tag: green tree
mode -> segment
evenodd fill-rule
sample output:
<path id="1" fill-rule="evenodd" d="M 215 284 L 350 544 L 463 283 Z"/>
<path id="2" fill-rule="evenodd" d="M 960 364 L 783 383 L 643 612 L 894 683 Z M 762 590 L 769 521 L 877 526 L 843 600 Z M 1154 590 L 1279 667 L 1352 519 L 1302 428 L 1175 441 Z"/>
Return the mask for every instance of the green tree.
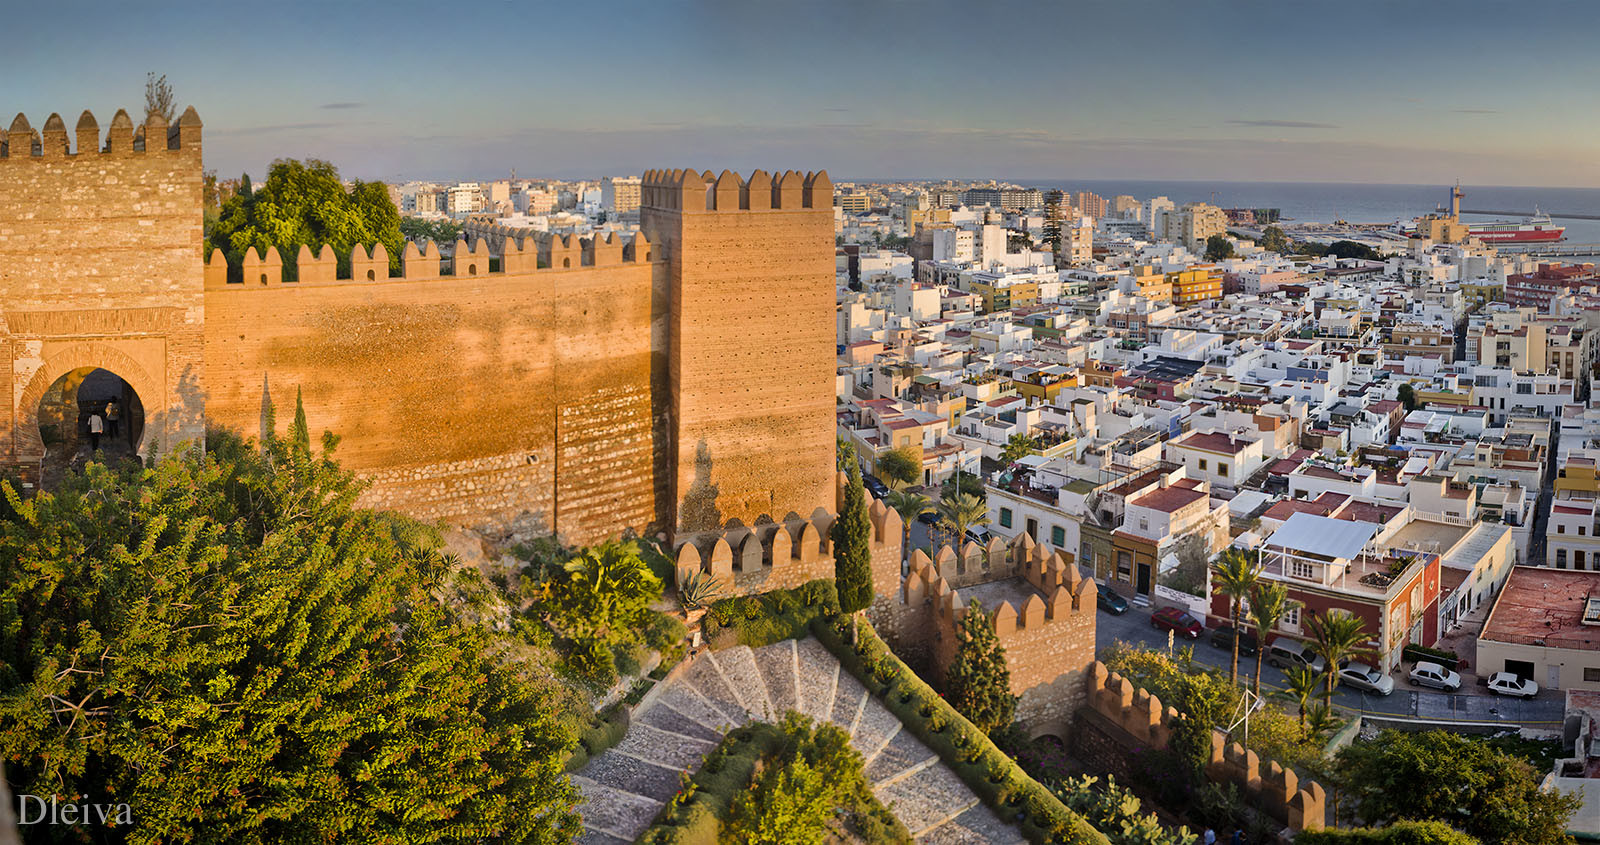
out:
<path id="1" fill-rule="evenodd" d="M 1290 250 L 1290 244 L 1281 227 L 1274 225 L 1264 228 L 1260 243 L 1261 249 L 1280 254 L 1287 254 Z"/>
<path id="2" fill-rule="evenodd" d="M 912 448 L 908 445 L 885 452 L 878 457 L 876 463 L 877 474 L 884 482 L 892 487 L 897 483 L 903 486 L 915 483 L 921 477 L 921 462 Z"/>
<path id="3" fill-rule="evenodd" d="M 978 497 L 962 493 L 951 495 L 947 494 L 937 506 L 941 527 L 945 529 L 953 539 L 952 544 L 958 547 L 962 544 L 967 530 L 976 525 L 987 525 L 989 521 L 986 502 Z"/>
<path id="4" fill-rule="evenodd" d="M 1269 635 L 1283 617 L 1300 604 L 1288 598 L 1287 586 L 1282 582 L 1258 578 L 1257 582 L 1251 589 L 1247 616 L 1255 629 L 1257 637 L 1257 646 L 1255 673 L 1253 681 L 1253 693 L 1260 697 L 1263 658 L 1267 650 Z"/>
<path id="5" fill-rule="evenodd" d="M 547 603 L 552 620 L 569 636 L 581 641 L 592 641 L 609 645 L 631 637 L 650 617 L 652 605 L 662 597 L 665 585 L 644 559 L 636 542 L 607 542 L 587 548 L 563 565 L 564 575 L 548 585 Z"/>
<path id="6" fill-rule="evenodd" d="M 1397 391 L 1397 397 L 1404 407 L 1407 412 L 1413 411 L 1420 407 L 1420 403 L 1411 384 L 1405 383 L 1400 385 Z"/>
<path id="7" fill-rule="evenodd" d="M 417 241 L 426 240 L 436 244 L 454 244 L 460 236 L 463 227 L 460 223 L 449 219 L 428 219 L 419 217 L 405 216 L 400 218 L 399 225 L 403 237 L 408 241 Z"/>
<path id="8" fill-rule="evenodd" d="M 1343 662 L 1366 653 L 1365 644 L 1370 637 L 1364 630 L 1364 620 L 1359 617 L 1342 613 L 1330 613 L 1314 617 L 1310 623 L 1312 637 L 1309 644 L 1312 650 L 1326 660 L 1326 689 L 1324 703 L 1330 707 L 1339 667 Z"/>
<path id="9" fill-rule="evenodd" d="M 264 254 L 269 247 L 277 247 L 287 269 L 295 266 L 300 245 L 306 245 L 316 252 L 324 243 L 333 246 L 341 276 L 350 274 L 350 254 L 356 243 L 368 248 L 382 242 L 388 254 L 391 272 L 399 270 L 404 240 L 399 215 L 383 183 L 354 181 L 347 192 L 335 166 L 324 161 L 280 159 L 271 164 L 266 182 L 252 191 L 243 189 L 223 204 L 219 219 L 207 234 L 207 252 L 213 247 L 221 249 L 235 269 L 248 249 L 254 248 Z"/>
<path id="10" fill-rule="evenodd" d="M 1049 788 L 1068 808 L 1079 814 L 1095 829 L 1106 835 L 1112 845 L 1194 845 L 1200 840 L 1184 826 L 1172 831 L 1163 827 L 1155 813 L 1145 813 L 1140 799 L 1130 790 L 1118 784 L 1113 776 L 1107 774 L 1103 785 L 1096 775 L 1083 775 L 1055 781 Z"/>
<path id="11" fill-rule="evenodd" d="M 1254 554 L 1237 548 L 1228 548 L 1213 565 L 1215 591 L 1229 599 L 1230 622 L 1235 632 L 1231 649 L 1230 682 L 1237 684 L 1239 653 L 1239 638 L 1237 634 L 1241 629 L 1241 614 L 1243 602 L 1248 598 L 1260 575 L 1261 568 Z"/>
<path id="12" fill-rule="evenodd" d="M 1468 737 L 1443 731 L 1413 732 L 1384 731 L 1373 741 L 1354 743 L 1340 750 L 1332 767 L 1337 787 L 1361 822 L 1379 827 L 1407 819 L 1439 821 L 1489 843 L 1515 843 L 1519 845 L 1554 845 L 1572 842 L 1565 833 L 1568 821 L 1582 803 L 1575 794 L 1540 789 L 1541 776 L 1527 762 Z"/>
<path id="13" fill-rule="evenodd" d="M 269 439 L 263 448 L 214 431 L 204 449 L 181 452 L 148 466 L 91 464 L 26 502 L 8 485 L 0 484 L 0 631 L 0 752 L 17 792 L 128 803 L 137 810 L 129 841 L 335 841 L 348 838 L 416 842 L 483 840 L 538 843 L 567 840 L 579 832 L 574 788 L 560 770 L 574 738 L 556 717 L 559 690 L 436 599 L 451 574 L 435 531 L 412 521 L 354 507 L 363 485 L 333 460 L 331 435 L 315 455 L 299 413 L 293 437 Z"/>
<path id="14" fill-rule="evenodd" d="M 953 474 L 942 483 L 940 492 L 941 498 L 947 498 L 958 492 L 965 495 L 969 495 L 981 499 L 985 498 L 983 480 L 981 476 L 972 472 L 961 471 Z"/>
<path id="15" fill-rule="evenodd" d="M 1018 432 L 1010 436 L 1002 452 L 1002 461 L 1008 464 L 1012 463 L 1038 450 L 1038 439 L 1025 433 Z"/>
<path id="16" fill-rule="evenodd" d="M 838 471 L 846 471 L 849 466 L 858 464 L 856 450 L 847 438 L 843 435 L 836 435 L 836 462 Z"/>
<path id="17" fill-rule="evenodd" d="M 902 549 L 905 554 L 909 554 L 909 537 L 911 524 L 918 516 L 935 511 L 932 501 L 927 496 L 904 489 L 893 489 L 889 493 L 885 504 L 897 513 L 901 519 L 903 532 Z"/>
<path id="18" fill-rule="evenodd" d="M 1005 659 L 1005 651 L 994 630 L 993 616 L 984 612 L 980 603 L 974 600 L 968 607 L 957 631 L 958 645 L 954 659 L 946 671 L 945 683 L 948 700 L 954 708 L 980 729 L 996 737 L 1010 727 L 1014 716 L 1016 696 L 1011 693 L 1009 672 Z"/>
<path id="19" fill-rule="evenodd" d="M 786 738 L 753 785 L 737 797 L 721 830 L 719 841 L 728 845 L 808 845 L 825 840 L 838 807 L 850 801 L 849 791 L 860 787 L 863 780 L 863 762 L 844 731 L 832 723 L 814 726 L 809 717 L 790 711 L 779 724 Z"/>
<path id="20" fill-rule="evenodd" d="M 841 611 L 851 616 L 852 640 L 856 634 L 859 613 L 870 605 L 873 595 L 870 546 L 872 529 L 866 505 L 862 479 L 858 468 L 853 461 L 849 466 L 843 506 L 831 529 L 835 567 L 835 580 Z"/>
<path id="21" fill-rule="evenodd" d="M 1233 257 L 1234 253 L 1233 243 L 1225 235 L 1212 235 L 1207 238 L 1204 256 L 1207 261 L 1218 261 Z"/>
<path id="22" fill-rule="evenodd" d="M 1297 705 L 1300 725 L 1304 727 L 1310 702 L 1318 693 L 1322 685 L 1322 677 L 1310 668 L 1305 666 L 1292 666 L 1285 670 L 1286 683 L 1281 695 Z"/>

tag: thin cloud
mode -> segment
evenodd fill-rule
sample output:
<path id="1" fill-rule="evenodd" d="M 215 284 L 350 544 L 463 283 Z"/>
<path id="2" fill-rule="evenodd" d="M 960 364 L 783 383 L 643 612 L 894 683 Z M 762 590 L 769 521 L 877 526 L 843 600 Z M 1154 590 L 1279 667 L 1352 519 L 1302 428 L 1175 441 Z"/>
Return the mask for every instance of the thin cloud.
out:
<path id="1" fill-rule="evenodd" d="M 1230 119 L 1224 122 L 1233 125 L 1237 125 L 1257 127 L 1282 128 L 1317 129 L 1337 129 L 1339 125 L 1317 122 L 1269 119 L 1254 120 L 1242 119 Z"/>
<path id="2" fill-rule="evenodd" d="M 333 102 L 320 105 L 321 109 L 340 110 L 362 108 L 365 104 L 361 102 Z"/>
<path id="3" fill-rule="evenodd" d="M 219 135 L 252 135 L 290 131 L 313 130 L 330 128 L 342 125 L 330 122 L 308 122 L 306 123 L 274 124 L 242 128 L 230 128 L 213 130 L 208 134 Z"/>
<path id="4" fill-rule="evenodd" d="M 1497 109 L 1475 108 L 1452 109 L 1453 112 L 1463 114 L 1498 114 L 1501 112 Z"/>

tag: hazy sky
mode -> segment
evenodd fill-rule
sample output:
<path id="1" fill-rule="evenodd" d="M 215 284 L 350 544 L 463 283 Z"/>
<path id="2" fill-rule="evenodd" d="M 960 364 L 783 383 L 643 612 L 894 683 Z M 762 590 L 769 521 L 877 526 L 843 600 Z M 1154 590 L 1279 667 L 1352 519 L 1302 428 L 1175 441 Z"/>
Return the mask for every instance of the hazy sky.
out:
<path id="1" fill-rule="evenodd" d="M 776 2 L 430 2 L 15 2 L 2 12 L 10 36 L 0 56 L 0 111 L 24 111 L 36 128 L 55 110 L 71 125 L 86 107 L 106 126 L 116 108 L 140 109 L 146 71 L 167 74 L 182 105 L 194 104 L 204 121 L 207 164 L 225 175 L 262 172 L 273 157 L 331 159 L 346 175 L 386 179 L 601 175 L 655 167 L 827 169 L 837 178 L 947 177 L 1285 180 L 1600 186 L 1600 2 L 1141 2 Z"/>

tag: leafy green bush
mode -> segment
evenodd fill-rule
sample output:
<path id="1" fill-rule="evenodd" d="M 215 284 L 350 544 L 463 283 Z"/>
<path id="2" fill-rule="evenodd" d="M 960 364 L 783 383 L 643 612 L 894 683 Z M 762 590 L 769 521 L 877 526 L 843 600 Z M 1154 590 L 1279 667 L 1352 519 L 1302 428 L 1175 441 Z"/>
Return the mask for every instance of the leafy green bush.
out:
<path id="1" fill-rule="evenodd" d="M 1453 669 L 1458 668 L 1462 660 L 1457 652 L 1414 644 L 1409 644 L 1403 649 L 1402 656 L 1405 661 L 1414 662 L 1421 660 L 1441 663 L 1447 668 Z"/>
<path id="2" fill-rule="evenodd" d="M 815 622 L 812 629 L 848 670 L 868 687 L 910 731 L 939 755 L 1002 819 L 1019 821 L 1022 832 L 1032 842 L 1108 845 L 1108 840 L 1022 769 L 987 737 L 901 662 L 866 623 L 860 626 L 855 649 L 844 643 L 850 622 L 840 617 L 831 623 Z M 926 703 L 939 716 L 946 729 L 934 732 L 921 712 Z"/>
<path id="3" fill-rule="evenodd" d="M 1182 826 L 1175 831 L 1164 828 L 1154 814 L 1144 812 L 1139 798 L 1108 775 L 1103 783 L 1095 776 L 1085 775 L 1056 781 L 1052 786 L 1052 792 L 1070 809 L 1080 814 L 1115 845 L 1193 845 L 1198 838 Z"/>
<path id="4" fill-rule="evenodd" d="M 838 614 L 838 600 L 831 579 L 818 579 L 791 590 L 777 590 L 755 596 L 725 598 L 713 603 L 702 625 L 705 636 L 717 647 L 734 644 L 746 645 L 754 648 L 806 635 L 814 618 L 829 617 Z"/>
<path id="5" fill-rule="evenodd" d="M 1298 832 L 1295 837 L 1295 845 L 1479 845 L 1479 840 L 1469 835 L 1453 829 L 1440 821 L 1423 822 L 1405 821 L 1381 828 L 1335 829 L 1309 830 Z"/>

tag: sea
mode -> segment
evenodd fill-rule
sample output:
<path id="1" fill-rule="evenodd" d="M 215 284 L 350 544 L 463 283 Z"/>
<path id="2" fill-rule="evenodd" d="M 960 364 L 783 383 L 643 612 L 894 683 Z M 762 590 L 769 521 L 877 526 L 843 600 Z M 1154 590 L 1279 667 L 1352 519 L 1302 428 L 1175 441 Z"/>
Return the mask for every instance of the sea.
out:
<path id="1" fill-rule="evenodd" d="M 1286 222 L 1331 222 L 1341 219 L 1351 223 L 1390 223 L 1406 221 L 1449 205 L 1451 185 L 1109 180 L 1012 180 L 1019 184 L 1044 190 L 1089 191 L 1106 198 L 1127 194 L 1142 200 L 1164 195 L 1177 204 L 1195 201 L 1209 202 L 1224 208 L 1278 208 Z M 1600 216 L 1600 189 L 1544 187 L 1474 186 L 1463 184 L 1462 208 L 1531 213 L 1536 208 L 1550 214 L 1568 213 Z M 1553 222 L 1567 227 L 1565 241 L 1582 244 L 1600 244 L 1600 220 L 1577 220 L 1555 217 Z M 1463 215 L 1463 223 L 1520 219 L 1520 215 Z"/>

